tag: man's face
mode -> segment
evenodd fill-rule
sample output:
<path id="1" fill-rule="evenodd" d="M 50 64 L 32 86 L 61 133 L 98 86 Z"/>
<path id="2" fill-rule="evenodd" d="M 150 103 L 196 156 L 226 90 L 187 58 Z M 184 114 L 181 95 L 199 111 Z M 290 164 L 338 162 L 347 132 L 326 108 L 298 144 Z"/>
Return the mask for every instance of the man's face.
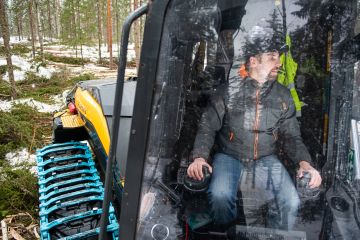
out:
<path id="1" fill-rule="evenodd" d="M 261 82 L 264 82 L 268 80 L 273 80 L 277 79 L 278 71 L 281 65 L 280 62 L 279 53 L 277 52 L 267 52 L 265 53 L 259 54 L 254 57 L 251 57 L 250 61 L 250 65 L 252 74 L 251 75 L 257 80 Z"/>

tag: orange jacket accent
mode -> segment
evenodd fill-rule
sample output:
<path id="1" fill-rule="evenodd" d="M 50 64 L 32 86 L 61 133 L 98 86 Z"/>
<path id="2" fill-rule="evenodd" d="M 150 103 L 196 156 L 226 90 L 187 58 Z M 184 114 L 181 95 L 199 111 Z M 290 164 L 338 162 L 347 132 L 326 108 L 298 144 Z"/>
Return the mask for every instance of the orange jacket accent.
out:
<path id="1" fill-rule="evenodd" d="M 238 73 L 243 79 L 249 76 L 249 74 L 247 70 L 246 69 L 245 64 L 243 64 L 239 69 Z"/>

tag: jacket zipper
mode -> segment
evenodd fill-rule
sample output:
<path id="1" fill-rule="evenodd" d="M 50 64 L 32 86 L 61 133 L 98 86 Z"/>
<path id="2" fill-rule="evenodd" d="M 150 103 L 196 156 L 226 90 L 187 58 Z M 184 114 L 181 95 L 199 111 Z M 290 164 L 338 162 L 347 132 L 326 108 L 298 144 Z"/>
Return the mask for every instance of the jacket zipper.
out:
<path id="1" fill-rule="evenodd" d="M 259 135 L 258 131 L 259 123 L 259 105 L 260 89 L 256 90 L 256 101 L 255 116 L 255 120 L 254 127 L 253 129 L 255 133 L 254 142 L 254 159 L 255 161 L 258 157 L 258 147 Z"/>

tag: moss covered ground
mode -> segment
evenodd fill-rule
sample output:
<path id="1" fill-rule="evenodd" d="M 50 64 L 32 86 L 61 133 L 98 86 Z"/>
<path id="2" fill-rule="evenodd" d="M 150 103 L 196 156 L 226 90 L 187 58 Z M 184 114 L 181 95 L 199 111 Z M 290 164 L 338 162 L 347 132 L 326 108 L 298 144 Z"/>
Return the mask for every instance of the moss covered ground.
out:
<path id="1" fill-rule="evenodd" d="M 29 212 L 33 217 L 38 218 L 38 190 L 37 177 L 29 171 L 30 166 L 25 163 L 15 168 L 5 159 L 6 153 L 15 151 L 25 147 L 30 153 L 34 153 L 37 149 L 43 147 L 51 141 L 52 114 L 48 113 L 40 113 L 31 107 L 23 105 L 16 105 L 8 112 L 0 111 L 0 212 L 0 219 L 10 214 L 15 214 L 21 212 Z M 34 73 L 28 72 L 24 81 L 16 82 L 16 85 L 19 98 L 32 98 L 38 101 L 46 103 L 53 103 L 52 96 L 63 93 L 64 90 L 72 88 L 77 82 L 94 79 L 94 75 L 90 74 L 85 74 L 73 77 L 65 69 L 55 74 L 49 79 L 35 75 Z M 10 92 L 10 83 L 0 80 L 0 99 L 5 100 L 9 100 Z"/>
<path id="2" fill-rule="evenodd" d="M 0 195 L 0 218 L 10 214 L 18 213 L 23 211 L 28 212 L 34 216 L 37 216 L 36 210 L 38 205 L 38 200 L 37 179 L 35 175 L 29 172 L 30 165 L 25 163 L 14 169 L 5 158 L 6 153 L 18 150 L 20 148 L 26 148 L 30 152 L 34 152 L 38 147 L 42 147 L 46 142 L 47 136 L 51 136 L 51 114 L 45 113 L 40 113 L 30 107 L 22 105 L 15 105 L 10 112 L 4 112 L 0 111 Z"/>

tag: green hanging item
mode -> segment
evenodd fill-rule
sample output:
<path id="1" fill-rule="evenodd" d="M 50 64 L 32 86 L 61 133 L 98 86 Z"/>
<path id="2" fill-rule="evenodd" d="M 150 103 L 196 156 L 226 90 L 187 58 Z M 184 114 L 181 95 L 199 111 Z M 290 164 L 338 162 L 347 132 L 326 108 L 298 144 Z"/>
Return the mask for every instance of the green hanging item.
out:
<path id="1" fill-rule="evenodd" d="M 280 61 L 282 65 L 281 70 L 278 75 L 277 81 L 281 84 L 289 88 L 295 105 L 297 116 L 301 116 L 301 108 L 303 104 L 299 99 L 298 95 L 295 88 L 295 78 L 298 65 L 294 60 L 292 57 L 291 52 L 291 40 L 289 35 L 287 33 L 286 38 L 286 44 L 288 47 L 288 51 L 280 56 Z"/>

